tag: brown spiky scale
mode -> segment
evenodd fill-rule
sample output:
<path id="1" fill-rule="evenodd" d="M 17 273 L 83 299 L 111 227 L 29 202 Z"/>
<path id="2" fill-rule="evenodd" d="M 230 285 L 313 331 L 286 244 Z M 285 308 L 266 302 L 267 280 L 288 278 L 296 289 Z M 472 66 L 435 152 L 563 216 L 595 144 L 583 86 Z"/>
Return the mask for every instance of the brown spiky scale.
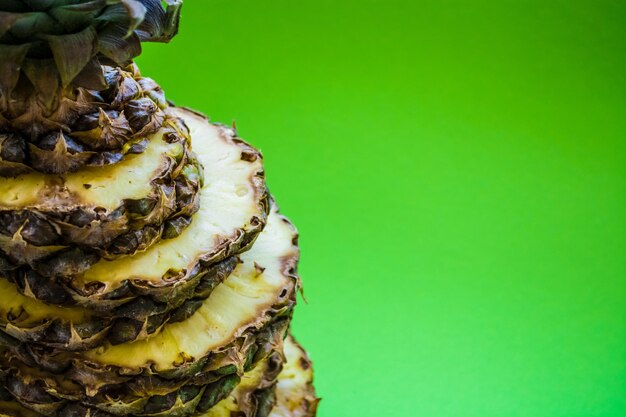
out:
<path id="1" fill-rule="evenodd" d="M 153 80 L 141 76 L 134 64 L 124 68 L 103 67 L 107 84 L 106 90 L 98 91 L 76 88 L 73 94 L 63 97 L 54 112 L 48 113 L 36 95 L 31 95 L 26 101 L 13 103 L 12 109 L 21 115 L 11 120 L 0 117 L 0 176 L 16 176 L 32 170 L 48 173 L 59 174 L 76 171 L 85 166 L 101 166 L 113 164 L 122 160 L 125 155 L 143 153 L 147 144 L 147 138 L 166 123 L 168 109 L 162 90 Z M 49 135 L 64 132 L 66 139 L 82 146 L 80 152 L 68 148 L 68 152 L 42 153 L 46 149 L 39 144 Z"/>
<path id="2" fill-rule="evenodd" d="M 95 127 L 89 130 L 84 131 L 74 132 L 73 136 L 94 150 L 112 150 L 121 149 L 125 143 L 129 141 L 133 133 L 131 129 L 130 125 L 123 112 L 120 113 L 113 110 L 106 112 L 100 107 L 97 113 L 97 121 Z M 79 119 L 79 124 L 82 118 L 85 123 L 96 115 L 94 113 L 86 115 Z"/>
<path id="3" fill-rule="evenodd" d="M 85 151 L 84 147 L 59 131 L 45 136 L 37 145 L 29 144 L 29 150 L 32 167 L 37 170 L 53 174 L 60 174 L 75 171 L 86 164 L 91 157 L 96 153 Z"/>

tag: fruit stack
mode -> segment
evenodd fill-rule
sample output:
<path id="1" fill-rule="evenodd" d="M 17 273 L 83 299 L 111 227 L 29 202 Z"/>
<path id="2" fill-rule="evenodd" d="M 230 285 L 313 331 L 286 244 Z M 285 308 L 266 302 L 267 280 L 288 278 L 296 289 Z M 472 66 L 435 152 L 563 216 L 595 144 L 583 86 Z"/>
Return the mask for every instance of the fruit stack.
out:
<path id="1" fill-rule="evenodd" d="M 182 0 L 1 0 L 0 5 L 0 415 L 15 417 L 203 416 L 314 417 L 318 401 L 313 390 L 311 365 L 305 353 L 287 333 L 299 287 L 297 231 L 278 209 L 266 188 L 261 153 L 237 137 L 234 128 L 213 124 L 197 112 L 169 104 L 156 82 L 141 75 L 131 60 L 141 52 L 141 41 L 168 41 L 177 31 Z"/>

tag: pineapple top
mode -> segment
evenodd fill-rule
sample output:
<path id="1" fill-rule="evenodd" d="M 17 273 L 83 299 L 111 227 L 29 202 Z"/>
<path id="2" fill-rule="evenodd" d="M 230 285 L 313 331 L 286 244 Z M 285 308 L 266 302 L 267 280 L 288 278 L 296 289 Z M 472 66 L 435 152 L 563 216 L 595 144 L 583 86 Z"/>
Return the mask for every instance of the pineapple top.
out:
<path id="1" fill-rule="evenodd" d="M 0 3 L 0 108 L 5 108 L 13 96 L 22 97 L 34 91 L 44 101 L 51 103 L 60 90 L 69 87 L 81 87 L 94 90 L 101 90 L 107 87 L 102 65 L 126 66 L 141 52 L 141 41 L 168 42 L 177 32 L 182 0 L 2 0 Z"/>

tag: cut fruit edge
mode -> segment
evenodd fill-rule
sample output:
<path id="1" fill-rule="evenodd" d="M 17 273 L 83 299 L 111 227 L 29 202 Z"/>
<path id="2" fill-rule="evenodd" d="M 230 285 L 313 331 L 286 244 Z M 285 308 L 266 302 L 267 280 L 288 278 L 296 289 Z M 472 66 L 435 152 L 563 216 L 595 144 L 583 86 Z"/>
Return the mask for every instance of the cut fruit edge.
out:
<path id="1" fill-rule="evenodd" d="M 129 215 L 120 209 L 109 217 L 87 220 L 79 226 L 70 223 L 62 219 L 53 219 L 49 214 L 34 212 L 3 213 L 2 231 L 15 231 L 9 236 L 0 232 L 0 252 L 5 259 L 0 269 L 12 275 L 18 276 L 30 273 L 32 268 L 38 275 L 50 277 L 78 273 L 88 268 L 101 257 L 110 260 L 144 251 L 161 240 L 176 237 L 191 223 L 191 217 L 199 210 L 199 191 L 202 180 L 202 169 L 194 154 L 190 153 L 171 175 L 160 184 L 155 184 L 154 192 L 149 196 L 136 202 L 126 202 L 128 207 L 133 205 L 146 207 L 140 209 L 145 215 Z M 45 243 L 34 244 L 28 236 L 33 236 Z M 86 219 L 101 215 L 93 213 L 87 215 Z"/>
<path id="2" fill-rule="evenodd" d="M 274 405 L 269 413 L 269 417 L 315 417 L 319 400 L 316 396 L 313 384 L 313 370 L 311 362 L 306 352 L 290 334 L 284 342 L 284 355 L 286 360 L 277 378 L 277 383 L 272 387 L 272 378 L 265 375 L 268 370 L 268 362 L 261 363 L 252 371 L 244 375 L 240 383 L 229 396 L 221 401 L 207 412 L 199 417 L 231 417 L 233 413 L 240 412 L 247 417 L 264 417 L 259 407 L 259 396 L 263 390 L 272 389 L 274 393 Z M 0 417 L 40 417 L 43 415 L 22 407 L 19 403 L 12 401 L 0 401 Z"/>
<path id="3" fill-rule="evenodd" d="M 230 257 L 206 269 L 181 296 L 162 302 L 156 302 L 148 297 L 140 296 L 120 306 L 101 313 L 97 311 L 79 307 L 64 307 L 49 305 L 20 293 L 14 284 L 4 279 L 0 279 L 0 330 L 24 343 L 32 343 L 57 349 L 72 351 L 88 350 L 108 342 L 114 345 L 135 340 L 143 340 L 160 331 L 165 324 L 183 321 L 197 310 L 215 287 L 224 281 L 234 269 L 239 261 L 237 257 Z"/>
<path id="4" fill-rule="evenodd" d="M 188 194 L 196 192 L 189 188 L 189 180 L 185 178 L 195 164 L 191 151 L 188 132 L 177 116 L 172 115 L 157 132 L 149 136 L 145 152 L 133 155 L 114 165 L 103 167 L 86 168 L 74 173 L 59 175 L 31 173 L 12 178 L 3 178 L 0 182 L 0 206 L 2 233 L 1 247 L 9 256 L 23 245 L 30 265 L 48 253 L 72 245 L 82 245 L 86 247 L 104 248 L 117 237 L 127 232 L 149 225 L 160 224 L 177 210 L 177 191 Z M 13 261 L 21 263 L 25 262 L 15 258 L 18 254 L 13 254 Z M 189 211 L 179 207 L 181 214 L 185 214 Z"/>
<path id="5" fill-rule="evenodd" d="M 278 382 L 276 388 L 276 403 L 268 417 L 315 417 L 320 400 L 316 395 L 313 378 L 314 375 L 312 363 L 307 353 L 301 345 L 290 334 L 284 343 L 284 352 L 286 359 L 283 369 L 278 378 Z"/>
<path id="6" fill-rule="evenodd" d="M 313 367 L 308 355 L 301 345 L 289 333 L 284 343 L 284 360 L 281 370 L 273 384 L 268 387 L 254 383 L 254 390 L 250 392 L 250 382 L 254 380 L 256 370 L 243 377 L 240 385 L 226 398 L 200 417 L 230 417 L 240 412 L 242 416 L 251 417 L 291 417 L 315 417 L 319 400 L 316 396 L 313 384 Z M 271 404 L 266 405 L 268 390 L 271 390 Z"/>
<path id="7" fill-rule="evenodd" d="M 160 301 L 169 299 L 188 282 L 193 280 L 204 268 L 248 249 L 264 227 L 269 209 L 269 196 L 266 187 L 261 153 L 237 137 L 233 129 L 209 123 L 207 119 L 186 109 L 174 108 L 173 112 L 184 121 L 189 128 L 193 143 L 193 150 L 200 162 L 204 167 L 204 184 L 200 192 L 199 210 L 193 215 L 191 224 L 182 231 L 178 237 L 158 242 L 143 252 L 113 260 L 101 259 L 81 274 L 51 279 L 38 285 L 30 282 L 30 292 L 26 293 L 27 277 L 22 276 L 14 280 L 28 296 L 37 296 L 35 288 L 55 286 L 55 298 L 63 298 L 58 293 L 67 293 L 67 297 L 74 303 L 104 310 L 120 304 L 138 295 L 149 295 Z"/>
<path id="8" fill-rule="evenodd" d="M 227 376 L 235 373 L 241 375 L 280 347 L 290 319 L 299 283 L 297 269 L 298 253 L 296 228 L 273 207 L 266 227 L 251 250 L 241 255 L 242 261 L 225 281 L 214 289 L 210 296 L 194 314 L 183 322 L 166 324 L 161 332 L 145 340 L 112 346 L 108 344 L 85 352 L 62 352 L 16 344 L 8 344 L 4 360 L 9 377 L 31 387 L 31 392 L 38 389 L 57 398 L 83 402 L 104 409 L 111 400 L 107 394 L 109 390 L 124 387 L 126 398 L 116 401 L 130 404 L 152 395 L 145 387 L 157 387 L 161 390 L 173 391 L 185 385 L 203 385 L 216 375 Z M 63 368 L 63 374 L 54 374 Z M 24 362 L 29 366 L 17 366 Z"/>

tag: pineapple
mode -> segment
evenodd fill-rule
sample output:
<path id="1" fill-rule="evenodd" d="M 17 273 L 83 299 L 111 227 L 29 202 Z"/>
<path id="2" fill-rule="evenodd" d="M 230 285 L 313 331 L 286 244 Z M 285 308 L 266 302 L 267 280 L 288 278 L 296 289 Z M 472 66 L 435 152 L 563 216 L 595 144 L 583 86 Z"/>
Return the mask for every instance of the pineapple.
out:
<path id="1" fill-rule="evenodd" d="M 283 366 L 282 360 L 270 358 L 245 375 L 239 385 L 228 397 L 224 399 L 201 417 L 230 417 L 234 415 L 261 417 L 311 417 L 315 415 L 318 402 L 312 383 L 313 375 L 311 363 L 306 353 L 291 335 L 285 340 L 284 351 L 286 361 Z"/>
<path id="2" fill-rule="evenodd" d="M 202 114 L 167 103 L 158 84 L 142 75 L 131 60 L 141 52 L 141 41 L 169 41 L 177 32 L 182 0 L 7 0 L 0 3 L 0 416 L 102 417 L 119 416 L 314 416 L 317 403 L 312 387 L 310 363 L 303 352 L 287 334 L 300 284 L 297 269 L 299 254 L 296 229 L 279 211 L 267 191 L 261 154 L 239 138 L 233 128 L 210 123 Z"/>
<path id="3" fill-rule="evenodd" d="M 173 407 L 184 408 L 183 416 L 208 411 L 224 393 L 228 393 L 239 381 L 239 375 L 252 368 L 260 361 L 280 349 L 291 315 L 299 282 L 294 270 L 299 255 L 294 227 L 274 209 L 264 230 L 253 247 L 241 256 L 241 261 L 223 284 L 217 286 L 196 312 L 182 322 L 166 324 L 158 334 L 146 339 L 75 352 L 32 345 L 26 352 L 18 340 L 5 340 L 4 358 L 0 359 L 1 368 L 10 370 L 5 377 L 7 390 L 24 405 L 45 415 L 56 416 L 74 415 L 77 406 L 85 416 L 92 407 L 117 415 L 152 415 L 160 405 L 159 412 L 173 413 Z M 41 317 L 57 317 L 70 323 L 81 320 L 81 311 L 72 311 L 61 317 L 44 304 L 39 303 L 23 314 L 36 322 Z M 4 293 L 15 298 L 15 293 Z"/>
<path id="4" fill-rule="evenodd" d="M 270 417 L 315 417 L 319 400 L 315 394 L 315 390 L 313 386 L 313 371 L 311 362 L 303 348 L 295 341 L 291 335 L 286 339 L 285 348 L 286 363 L 284 368 L 278 378 L 276 389 L 276 403 L 269 414 Z"/>
<path id="5" fill-rule="evenodd" d="M 275 354 L 262 361 L 252 370 L 243 376 L 238 386 L 228 395 L 208 411 L 199 415 L 201 417 L 230 417 L 234 416 L 249 417 L 314 417 L 318 403 L 312 383 L 312 370 L 310 361 L 302 348 L 290 335 L 285 342 L 286 362 L 283 366 L 282 356 Z M 41 417 L 42 415 L 26 408 L 17 403 L 0 399 L 0 409 L 4 412 L 0 416 L 13 417 Z M 102 417 L 106 414 L 95 411 L 92 417 Z"/>
<path id="6" fill-rule="evenodd" d="M 140 40 L 168 41 L 176 32 L 181 1 L 169 0 L 167 9 L 163 9 L 160 1 L 112 0 L 75 1 L 71 0 L 7 0 L 0 5 L 0 175 L 8 177 L 0 189 L 0 268 L 4 271 L 26 266 L 43 274 L 65 274 L 87 268 L 98 259 L 130 254 L 148 247 L 164 237 L 172 237 L 189 224 L 191 216 L 198 208 L 196 195 L 202 180 L 199 165 L 190 152 L 187 132 L 170 113 L 162 91 L 154 81 L 140 76 L 131 59 L 141 51 Z M 82 166 L 94 169 L 77 172 Z"/>

